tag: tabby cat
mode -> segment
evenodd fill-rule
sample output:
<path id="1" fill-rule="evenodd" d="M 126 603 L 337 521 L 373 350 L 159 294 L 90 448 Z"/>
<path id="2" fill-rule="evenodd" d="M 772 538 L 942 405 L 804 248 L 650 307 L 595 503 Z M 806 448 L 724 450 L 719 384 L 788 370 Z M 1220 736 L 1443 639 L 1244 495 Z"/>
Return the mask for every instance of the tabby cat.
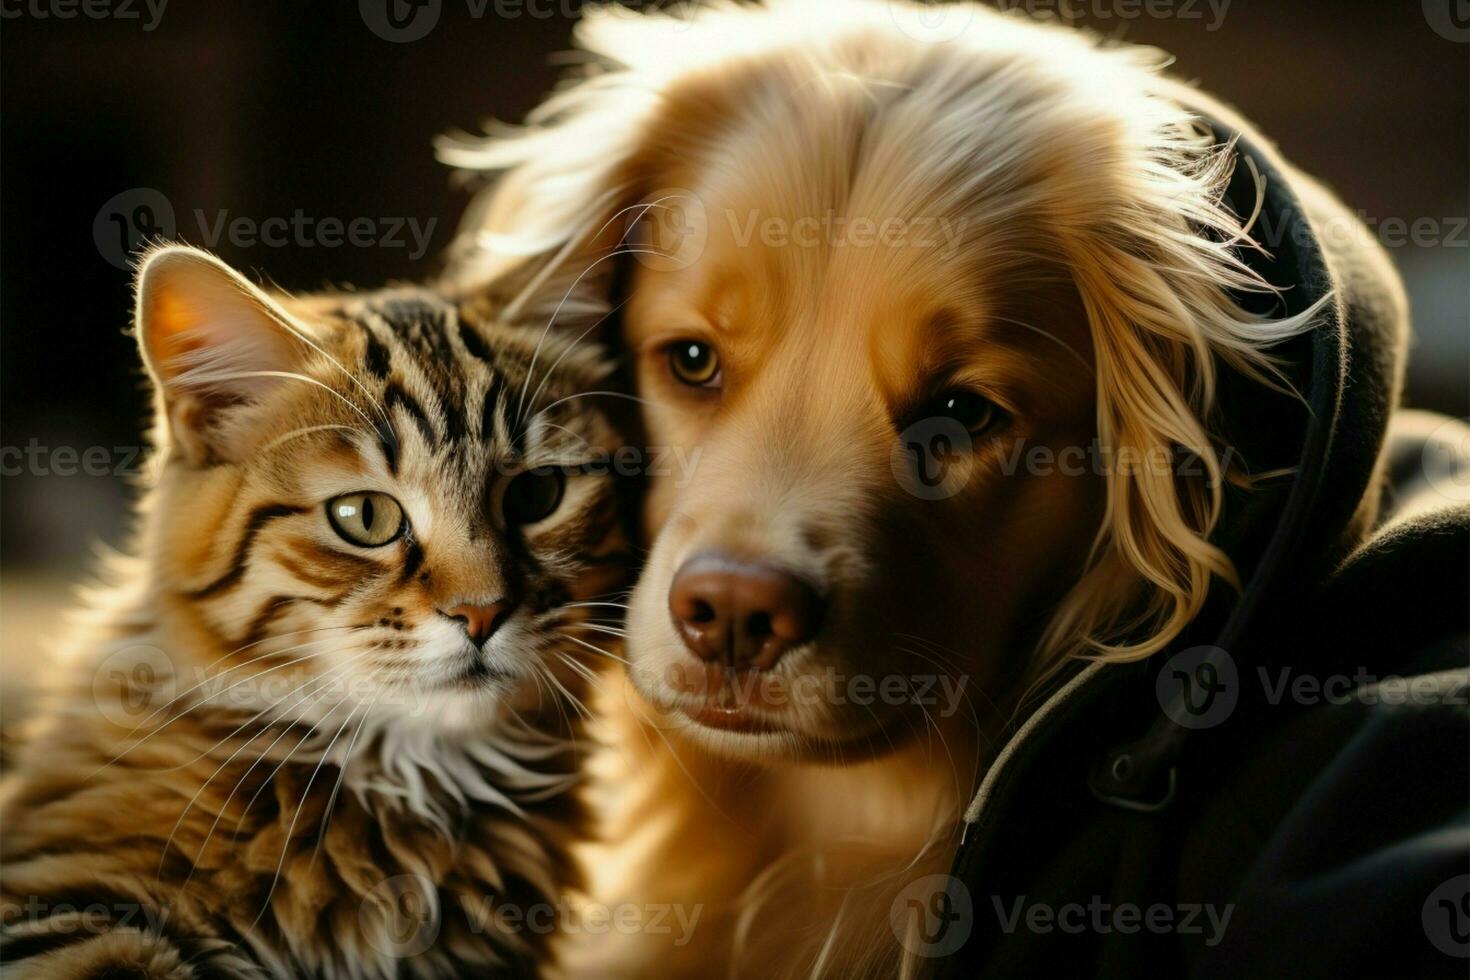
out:
<path id="1" fill-rule="evenodd" d="M 595 657 L 618 631 L 604 616 L 628 572 L 627 495 L 607 462 L 618 445 L 617 425 L 590 395 L 609 372 L 600 354 L 584 342 L 496 324 L 487 311 L 419 288 L 299 297 L 266 293 L 205 252 L 169 246 L 147 254 L 138 274 L 136 332 L 156 394 L 155 446 L 134 552 L 112 569 L 118 582 L 93 600 L 75 663 L 5 779 L 0 825 L 1 956 L 7 976 L 197 978 L 534 976 L 547 964 L 565 894 L 578 883 L 568 848 L 581 830 L 575 721 Z"/>

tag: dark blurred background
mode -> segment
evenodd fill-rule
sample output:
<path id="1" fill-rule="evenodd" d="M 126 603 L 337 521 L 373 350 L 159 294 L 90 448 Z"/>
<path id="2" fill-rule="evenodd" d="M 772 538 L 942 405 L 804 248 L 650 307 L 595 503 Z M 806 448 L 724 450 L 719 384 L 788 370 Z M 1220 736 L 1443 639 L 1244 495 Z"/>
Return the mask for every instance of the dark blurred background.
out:
<path id="1" fill-rule="evenodd" d="M 145 403 L 133 345 L 123 333 L 131 304 L 124 246 L 144 233 L 164 233 L 211 248 L 232 263 L 295 290 L 348 282 L 368 286 L 430 272 L 449 241 L 466 196 L 431 155 L 430 138 L 452 128 L 475 130 L 487 116 L 516 121 L 552 86 L 579 2 L 567 0 L 360 0 L 234 3 L 138 0 L 3 0 L 0 28 L 0 444 L 0 661 L 29 661 L 95 542 L 118 541 Z M 1235 104 L 1276 139 L 1290 158 L 1331 185 L 1391 249 L 1413 297 L 1418 335 L 1408 386 L 1412 404 L 1470 415 L 1470 231 L 1470 42 L 1466 0 L 1161 0 L 1006 0 L 1001 4 L 1076 22 L 1111 37 L 1161 46 L 1178 57 L 1175 70 Z M 356 220 L 356 241 L 343 240 L 345 226 Z"/>

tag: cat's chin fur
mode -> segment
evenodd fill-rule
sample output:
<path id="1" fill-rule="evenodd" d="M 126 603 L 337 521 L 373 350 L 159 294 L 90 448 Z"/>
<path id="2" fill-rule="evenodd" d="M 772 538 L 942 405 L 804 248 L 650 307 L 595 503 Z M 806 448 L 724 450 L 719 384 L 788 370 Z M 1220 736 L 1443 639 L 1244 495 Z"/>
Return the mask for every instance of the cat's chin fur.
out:
<path id="1" fill-rule="evenodd" d="M 286 805 L 277 816 L 233 839 L 227 801 L 194 800 L 158 853 L 140 862 L 141 877 L 185 854 L 195 869 L 194 887 L 212 896 L 270 893 L 271 911 L 256 914 L 245 898 L 232 922 L 241 934 L 199 943 L 220 977 L 297 976 L 302 970 L 325 977 L 400 976 L 405 954 L 419 958 L 406 976 L 452 976 L 469 967 L 532 972 L 547 959 L 552 935 L 501 937 L 502 943 L 484 943 L 488 926 L 439 924 L 425 949 L 402 929 L 422 927 L 393 918 L 389 905 L 421 882 L 435 894 L 451 895 L 461 911 L 488 909 L 492 901 L 557 909 L 577 883 L 576 871 L 564 851 L 582 817 L 571 723 L 526 678 L 479 692 L 419 691 L 423 710 L 375 715 L 352 740 L 332 737 L 334 724 L 297 746 L 295 734 L 258 757 L 275 784 L 299 786 L 317 770 L 317 802 L 341 772 L 336 815 L 316 836 L 320 810 L 294 818 Z M 48 807 L 47 821 L 108 820 L 117 814 L 86 814 L 85 792 L 123 792 L 140 813 L 154 812 L 192 789 L 188 775 L 153 797 L 147 779 L 163 761 L 210 776 L 228 751 L 200 759 L 204 739 L 235 728 L 241 713 L 167 702 L 189 682 L 160 678 L 158 703 L 123 703 L 86 681 L 125 662 L 129 651 L 173 649 L 188 631 L 148 624 L 148 611 L 134 590 L 110 590 L 94 595 L 91 611 L 65 646 L 72 652 L 23 746 L 22 771 L 45 759 L 44 781 L 8 782 L 0 803 L 9 814 Z M 112 957 L 145 966 L 148 977 L 190 980 L 190 952 L 169 938 L 119 929 L 87 951 L 100 964 Z M 3 903 L 16 907 L 47 893 L 26 864 L 28 853 L 44 850 L 50 831 L 37 820 L 7 830 L 0 853 L 8 871 Z M 195 933 L 210 935 L 185 887 L 159 918 L 175 916 Z M 284 822 L 311 829 L 304 844 L 281 856 L 280 880 L 270 886 Z M 119 748 L 117 718 L 143 720 L 135 740 Z M 334 873 L 349 850 L 363 863 L 343 876 Z M 169 831 L 171 819 L 147 828 L 127 822 L 128 834 Z M 481 848 L 487 839 L 500 845 L 468 861 L 459 852 Z M 197 726 L 175 734 L 167 736 L 174 719 Z M 234 771 L 246 770 L 256 756 L 242 753 Z M 320 932 L 304 926 L 313 919 L 333 922 Z M 243 938 L 248 956 L 226 949 Z M 486 951 L 479 960 L 462 955 L 466 948 Z M 216 875 L 229 877 L 229 886 L 210 887 Z M 201 834 L 215 838 L 196 849 Z M 301 717 L 302 728 L 320 719 Z"/>

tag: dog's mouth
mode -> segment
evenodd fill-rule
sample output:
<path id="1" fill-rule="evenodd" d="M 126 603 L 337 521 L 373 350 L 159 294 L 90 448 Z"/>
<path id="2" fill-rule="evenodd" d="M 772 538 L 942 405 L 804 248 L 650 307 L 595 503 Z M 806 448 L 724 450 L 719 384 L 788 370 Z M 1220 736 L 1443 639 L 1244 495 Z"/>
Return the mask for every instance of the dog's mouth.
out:
<path id="1" fill-rule="evenodd" d="M 825 757 L 851 746 L 856 753 L 870 741 L 889 741 L 877 714 L 867 712 L 872 726 L 844 723 L 832 714 L 822 697 L 808 702 L 797 679 L 746 673 L 731 675 L 718 666 L 679 664 L 663 676 L 663 683 L 635 684 L 645 702 L 663 719 L 649 719 L 665 730 L 681 730 L 707 742 L 711 747 L 729 749 L 743 754 L 742 745 L 763 752 L 776 748 L 803 754 L 809 750 Z"/>
<path id="2" fill-rule="evenodd" d="M 789 729 L 747 705 L 733 705 L 729 706 L 707 703 L 701 706 L 679 708 L 681 713 L 696 724 L 720 731 L 754 735 L 789 733 Z"/>
<path id="3" fill-rule="evenodd" d="M 786 701 L 784 687 L 771 675 L 731 671 L 719 665 L 680 663 L 672 666 L 664 679 L 674 696 L 665 702 L 664 710 L 699 726 L 719 731 L 754 735 L 783 733 L 796 734 L 793 728 L 783 717 Z"/>
<path id="4" fill-rule="evenodd" d="M 886 754 L 902 741 L 901 733 L 890 732 L 879 724 L 854 730 L 835 724 L 810 724 L 788 714 L 770 712 L 745 704 L 728 705 L 705 703 L 672 708 L 672 716 L 678 720 L 682 731 L 713 751 L 743 759 L 791 758 L 822 763 L 852 762 Z"/>
<path id="5" fill-rule="evenodd" d="M 683 733 L 707 749 L 743 756 L 795 755 L 829 757 L 858 751 L 872 739 L 888 745 L 905 718 L 899 709 L 852 687 L 881 687 L 880 680 L 833 645 L 853 644 L 832 606 L 831 594 L 810 588 L 774 566 L 704 552 L 684 563 L 681 580 L 664 593 L 645 582 L 653 601 L 635 594 L 629 621 L 629 680 L 638 697 L 633 709 L 655 728 Z"/>

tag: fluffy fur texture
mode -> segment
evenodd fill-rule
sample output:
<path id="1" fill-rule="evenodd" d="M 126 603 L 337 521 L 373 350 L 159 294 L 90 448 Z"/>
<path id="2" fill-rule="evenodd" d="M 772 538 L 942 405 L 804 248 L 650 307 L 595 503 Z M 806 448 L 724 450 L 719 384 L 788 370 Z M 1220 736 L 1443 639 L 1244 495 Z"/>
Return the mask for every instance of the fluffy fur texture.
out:
<path id="1" fill-rule="evenodd" d="M 1236 572 L 1210 536 L 1222 512 L 1221 480 L 1246 474 L 1211 430 L 1217 374 L 1224 369 L 1275 384 L 1269 349 L 1311 320 L 1253 316 L 1231 297 L 1270 290 L 1240 260 L 1251 221 L 1221 204 L 1234 156 L 1189 109 L 1196 95 L 1159 73 L 1164 57 L 970 5 L 928 8 L 892 0 L 773 0 L 764 6 L 718 3 L 659 17 L 605 7 L 588 11 L 576 34 L 591 66 L 533 113 L 527 126 L 444 141 L 448 163 L 501 176 L 472 209 L 453 273 L 456 288 L 491 294 L 511 319 L 592 329 L 612 310 L 634 365 L 650 441 L 701 453 L 691 481 L 653 480 L 645 512 L 653 547 L 628 613 L 633 745 L 650 745 L 617 826 L 622 844 L 603 887 L 612 895 L 707 905 L 700 936 L 679 950 L 646 935 L 629 941 L 624 976 L 656 964 L 661 975 L 707 976 L 712 968 L 746 976 L 893 975 L 901 959 L 903 885 L 947 865 L 989 739 L 1027 687 L 1070 658 L 1139 659 L 1162 649 Z M 667 591 L 683 561 L 712 549 L 774 564 L 813 583 L 827 604 L 820 634 L 759 677 L 734 678 L 692 659 L 669 620 Z M 917 683 L 928 674 L 968 685 L 947 714 L 903 698 L 866 703 L 827 694 L 774 708 L 772 696 L 814 677 Z M 980 395 L 999 411 L 963 445 L 932 446 L 924 430 L 954 390 Z M 766 723 L 763 732 L 716 730 L 690 718 L 738 679 L 756 689 L 734 699 Z M 671 357 L 692 341 L 715 350 L 718 380 L 696 389 L 674 377 Z M 929 493 L 906 473 L 932 449 L 945 492 Z"/>
<path id="2" fill-rule="evenodd" d="M 562 901 L 578 879 L 566 847 L 581 830 L 575 719 L 592 673 L 581 656 L 599 651 L 601 595 L 619 587 L 629 561 L 618 480 L 595 460 L 618 445 L 614 427 L 589 397 L 608 371 L 593 348 L 498 325 L 482 311 L 416 288 L 325 296 L 267 295 L 206 254 L 176 247 L 152 252 L 140 270 L 136 327 L 158 398 L 157 445 L 134 553 L 113 568 L 118 586 L 95 597 L 67 672 L 3 787 L 3 947 L 8 977 L 431 977 L 536 975 L 547 961 Z M 380 492 L 372 518 L 390 531 L 395 500 L 406 522 L 401 534 L 374 545 L 341 534 L 327 502 L 364 491 Z M 454 614 L 463 604 L 500 604 L 504 619 L 482 644 Z M 564 490 L 528 511 L 525 479 Z"/>

